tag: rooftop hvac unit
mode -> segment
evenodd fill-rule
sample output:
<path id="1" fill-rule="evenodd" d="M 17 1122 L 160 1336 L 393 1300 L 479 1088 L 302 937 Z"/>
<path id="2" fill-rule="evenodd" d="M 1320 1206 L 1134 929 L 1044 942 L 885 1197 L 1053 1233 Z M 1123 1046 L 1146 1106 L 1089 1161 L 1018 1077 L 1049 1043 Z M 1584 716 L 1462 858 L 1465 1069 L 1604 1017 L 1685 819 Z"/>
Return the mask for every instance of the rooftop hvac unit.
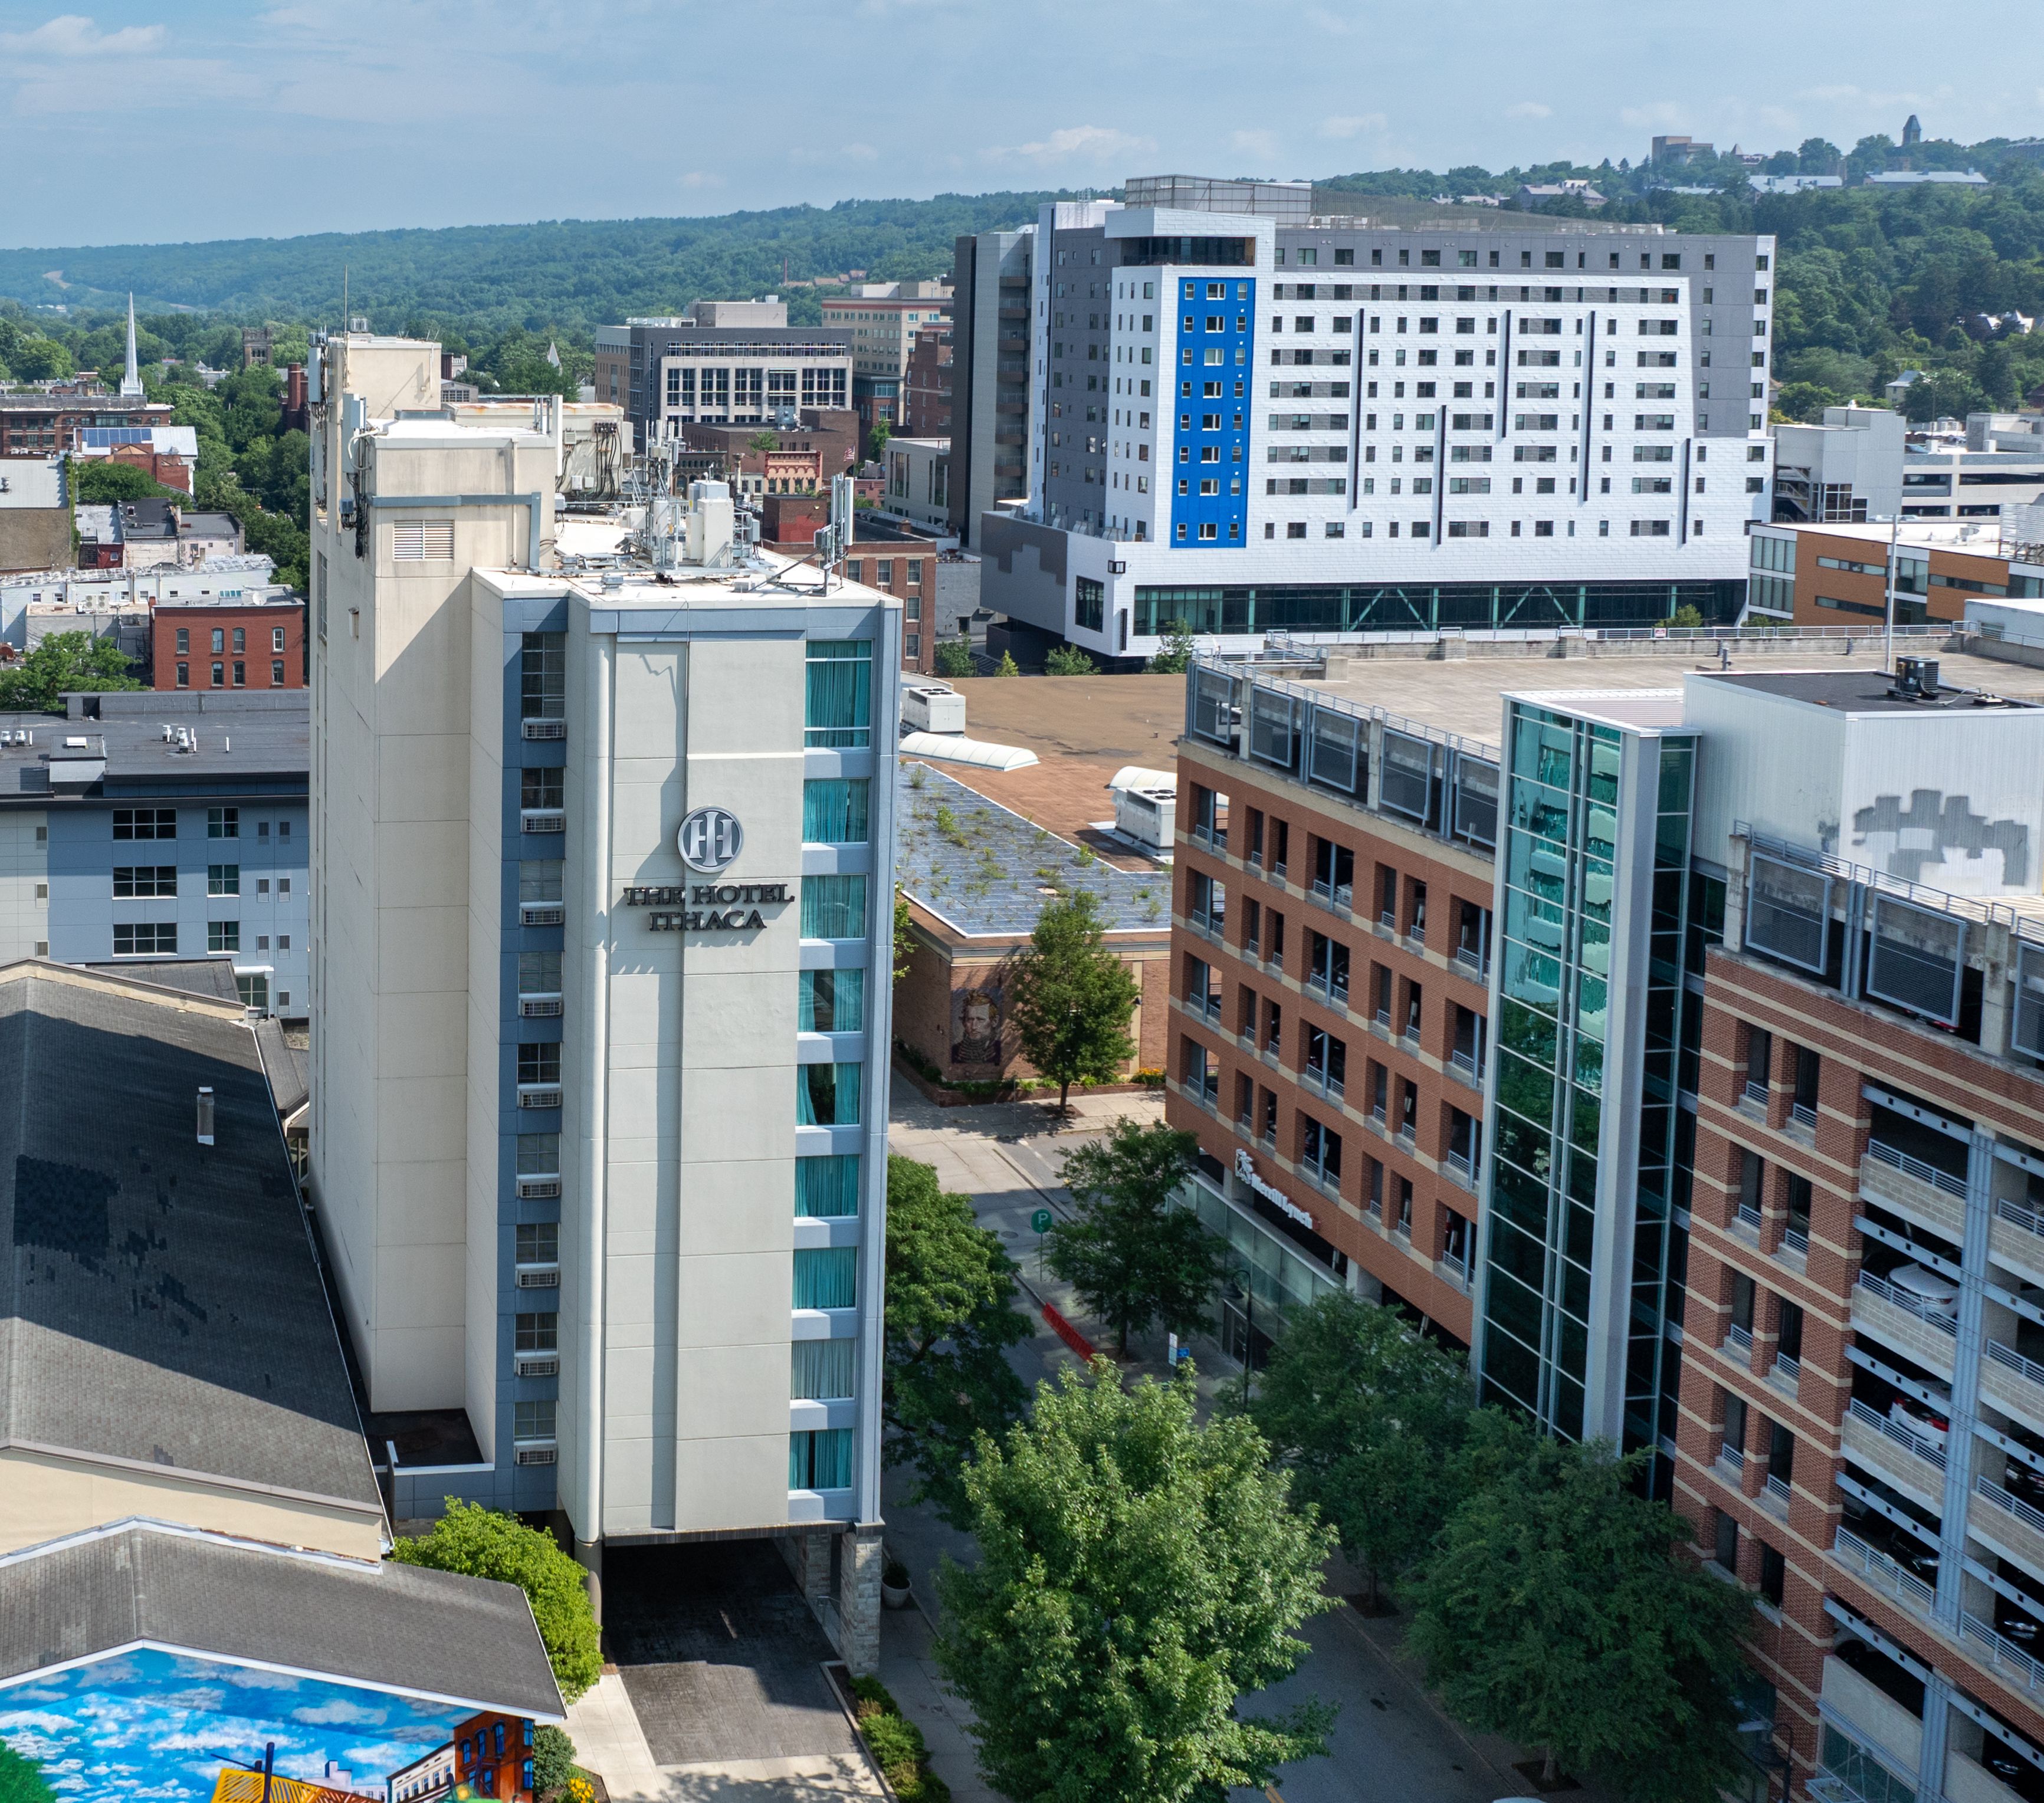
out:
<path id="1" fill-rule="evenodd" d="M 905 685 L 901 692 L 901 710 L 904 723 L 912 730 L 939 733 L 964 733 L 966 723 L 965 696 L 947 684 L 918 684 Z"/>
<path id="2" fill-rule="evenodd" d="M 1154 854 L 1161 854 L 1169 850 L 1173 844 L 1176 799 L 1175 787 L 1166 788 L 1123 788 L 1114 789 L 1115 831 Z"/>

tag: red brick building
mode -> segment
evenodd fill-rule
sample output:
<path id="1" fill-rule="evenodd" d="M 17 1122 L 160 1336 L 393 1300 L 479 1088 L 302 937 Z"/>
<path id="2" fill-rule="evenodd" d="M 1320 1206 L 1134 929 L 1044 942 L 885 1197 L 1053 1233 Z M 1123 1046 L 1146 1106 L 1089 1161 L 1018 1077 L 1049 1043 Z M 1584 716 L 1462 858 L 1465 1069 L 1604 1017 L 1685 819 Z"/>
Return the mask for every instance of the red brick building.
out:
<path id="1" fill-rule="evenodd" d="M 911 541 L 860 541 L 855 539 L 844 566 L 847 578 L 902 597 L 904 609 L 903 668 L 927 673 L 934 671 L 936 574 L 938 554 L 934 548 Z"/>
<path id="2" fill-rule="evenodd" d="M 909 355 L 903 382 L 901 420 L 897 428 L 900 436 L 947 439 L 951 433 L 953 346 L 951 326 L 947 323 L 940 328 L 927 329 L 920 336 Z"/>
<path id="3" fill-rule="evenodd" d="M 281 598 L 258 603 L 163 602 L 156 608 L 152 618 L 152 686 L 160 689 L 303 689 L 306 685 L 304 603 Z"/>
<path id="4" fill-rule="evenodd" d="M 498 1800 L 498 1803 L 533 1803 L 532 1724 L 525 1718 L 492 1712 L 471 1717 L 459 1724 L 454 1733 L 455 1784 L 468 1786 L 476 1797 Z"/>

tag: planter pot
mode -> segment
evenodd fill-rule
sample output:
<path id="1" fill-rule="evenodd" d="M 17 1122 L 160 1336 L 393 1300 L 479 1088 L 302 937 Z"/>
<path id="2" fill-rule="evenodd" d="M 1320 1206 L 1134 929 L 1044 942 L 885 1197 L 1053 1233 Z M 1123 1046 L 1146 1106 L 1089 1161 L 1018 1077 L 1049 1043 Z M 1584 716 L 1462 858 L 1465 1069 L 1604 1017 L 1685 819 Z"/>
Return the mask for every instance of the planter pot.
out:
<path id="1" fill-rule="evenodd" d="M 893 1586 L 883 1582 L 880 1591 L 884 1608 L 899 1610 L 909 1607 L 912 1601 L 912 1590 L 909 1585 Z"/>

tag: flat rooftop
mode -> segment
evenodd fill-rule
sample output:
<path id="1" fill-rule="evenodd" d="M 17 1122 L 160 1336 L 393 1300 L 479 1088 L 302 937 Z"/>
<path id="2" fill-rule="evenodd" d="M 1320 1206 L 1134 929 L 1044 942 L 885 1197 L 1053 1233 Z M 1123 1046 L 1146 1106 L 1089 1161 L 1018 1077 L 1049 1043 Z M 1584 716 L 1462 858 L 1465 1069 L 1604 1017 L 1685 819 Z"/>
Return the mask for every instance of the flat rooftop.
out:
<path id="1" fill-rule="evenodd" d="M 1549 643 L 1535 641 L 1523 656 L 1478 656 L 1444 661 L 1416 658 L 1330 658 L 1328 678 L 1301 681 L 1304 691 L 1381 708 L 1426 727 L 1477 742 L 1498 754 L 1504 695 L 1562 691 L 1583 698 L 1583 710 L 1617 718 L 1619 698 L 1674 691 L 1691 672 L 1722 673 L 1718 658 L 1685 647 L 1681 652 L 1592 655 L 1558 658 L 1544 656 Z M 1880 639 L 1875 637 L 1834 641 L 1799 641 L 1777 654 L 1732 648 L 1729 670 L 1763 685 L 1792 676 L 1820 684 L 1842 677 L 1854 692 L 1878 692 L 1888 687 Z M 1940 686 L 2044 703 L 2044 669 L 1938 650 L 1941 639 L 1898 642 L 1899 654 L 1920 650 L 1938 662 Z M 1297 673 L 1274 666 L 1271 676 L 1297 681 Z M 1258 666 L 1235 664 L 1231 669 L 1254 674 Z M 1653 723 L 1642 712 L 1636 723 Z"/>
<path id="2" fill-rule="evenodd" d="M 32 801 L 37 808 L 66 798 L 99 800 L 115 793 L 160 794 L 167 779 L 182 789 L 245 792 L 250 781 L 286 779 L 302 785 L 309 780 L 310 691 L 300 689 L 209 695 L 201 692 L 144 691 L 99 697 L 100 718 L 73 718 L 28 712 L 0 713 L 0 804 Z M 190 736 L 193 749 L 185 749 L 176 735 L 179 729 Z"/>
<path id="3" fill-rule="evenodd" d="M 934 765 L 905 758 L 897 775 L 897 882 L 913 902 L 965 938 L 1024 938 L 1032 931 L 1043 906 L 1064 892 L 1083 888 L 1097 896 L 1107 931 L 1166 937 L 1170 930 L 1170 874 L 1163 869 L 1122 870 L 1107 864 L 1088 847 L 1068 842 L 1020 814 L 993 802 Z"/>
<path id="4" fill-rule="evenodd" d="M 1117 770 L 1131 765 L 1166 771 L 1175 769 L 1177 740 L 1183 730 L 1185 688 L 1184 677 L 1139 674 L 1120 676 L 974 678 L 952 684 L 966 697 L 967 738 L 1022 747 L 1035 753 L 1039 764 L 1011 773 L 944 764 L 945 773 L 1064 838 L 1086 846 L 1109 862 L 1132 870 L 1156 867 L 1093 826 L 1114 815 L 1113 800 L 1107 785 Z"/>
<path id="5" fill-rule="evenodd" d="M 1998 522 L 1912 517 L 1902 520 L 1894 540 L 1904 547 L 1936 549 L 1988 557 L 2004 556 Z M 1879 549 L 1884 561 L 1892 531 L 1889 524 L 1787 522 L 1765 523 L 1773 527 L 1851 539 Z"/>
<path id="6" fill-rule="evenodd" d="M 2027 710 L 2038 707 L 2038 701 L 2009 693 L 2005 689 L 1954 689 L 1946 674 L 1947 660 L 1939 658 L 1939 695 L 1930 701 L 1898 696 L 1892 682 L 1877 669 L 1870 672 L 1812 670 L 1781 672 L 1735 673 L 1712 678 L 1729 686 L 1753 689 L 1805 704 L 1857 714 L 1896 713 L 1931 715 L 1980 709 L 1991 702 Z M 1996 666 L 1997 670 L 2015 666 Z"/>

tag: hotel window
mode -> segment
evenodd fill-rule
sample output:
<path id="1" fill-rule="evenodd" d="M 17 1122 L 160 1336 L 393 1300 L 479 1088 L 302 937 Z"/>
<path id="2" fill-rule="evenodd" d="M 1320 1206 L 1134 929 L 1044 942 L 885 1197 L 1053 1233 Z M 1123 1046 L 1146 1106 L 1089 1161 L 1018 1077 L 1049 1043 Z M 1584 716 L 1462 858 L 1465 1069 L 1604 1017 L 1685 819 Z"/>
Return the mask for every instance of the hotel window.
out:
<path id="1" fill-rule="evenodd" d="M 869 780 L 863 778 L 806 779 L 804 784 L 803 842 L 819 845 L 864 844 L 869 838 Z"/>
<path id="2" fill-rule="evenodd" d="M 793 1254 L 793 1306 L 801 1310 L 849 1308 L 857 1306 L 857 1248 L 843 1247 L 797 1249 Z"/>
<path id="3" fill-rule="evenodd" d="M 559 1263 L 559 1224 L 555 1222 L 518 1224 L 514 1229 L 514 1260 L 518 1265 L 547 1265 Z"/>
<path id="4" fill-rule="evenodd" d="M 225 648 L 224 628 L 215 628 L 211 631 L 210 641 L 210 650 L 216 654 L 223 653 Z"/>
<path id="5" fill-rule="evenodd" d="M 798 1158 L 795 1164 L 795 1214 L 798 1218 L 840 1218 L 858 1214 L 859 1207 L 860 1157 L 857 1153 Z"/>
<path id="6" fill-rule="evenodd" d="M 113 929 L 113 948 L 115 957 L 173 955 L 178 951 L 176 924 L 166 923 L 117 924 Z"/>
<path id="7" fill-rule="evenodd" d="M 811 747 L 862 748 L 870 744 L 872 646 L 871 641 L 812 641 L 807 646 L 805 742 Z"/>
<path id="8" fill-rule="evenodd" d="M 223 952 L 238 953 L 240 949 L 240 923 L 236 920 L 221 920 L 208 922 L 208 950 L 213 953 Z"/>
<path id="9" fill-rule="evenodd" d="M 860 939 L 866 932 L 866 877 L 863 875 L 809 876 L 802 879 L 801 909 L 801 937 L 815 939 Z"/>
<path id="10" fill-rule="evenodd" d="M 842 1400 L 854 1396 L 855 1341 L 846 1338 L 796 1341 L 791 1345 L 791 1400 Z"/>
<path id="11" fill-rule="evenodd" d="M 517 1176 L 554 1176 L 559 1175 L 559 1134 L 521 1134 L 516 1136 L 515 1170 Z"/>
<path id="12" fill-rule="evenodd" d="M 208 813 L 208 838 L 239 838 L 239 808 L 229 807 L 209 808 Z"/>
<path id="13" fill-rule="evenodd" d="M 790 1438 L 789 1487 L 792 1490 L 824 1490 L 847 1488 L 851 1483 L 851 1429 L 839 1429 L 791 1433 Z"/>
<path id="14" fill-rule="evenodd" d="M 521 635 L 521 719 L 561 719 L 565 712 L 565 632 L 534 632 Z"/>
<path id="15" fill-rule="evenodd" d="M 864 969 L 804 971 L 801 974 L 798 1030 L 804 1032 L 824 1033 L 859 1032 L 863 1030 Z"/>
<path id="16" fill-rule="evenodd" d="M 802 1065 L 797 1068 L 798 1122 L 799 1125 L 825 1126 L 858 1125 L 860 1118 L 860 1084 L 863 1066 L 856 1063 Z"/>
<path id="17" fill-rule="evenodd" d="M 286 650 L 286 629 L 281 626 L 272 629 L 271 639 L 271 648 L 274 652 L 281 653 Z"/>
<path id="18" fill-rule="evenodd" d="M 545 768 L 529 766 L 521 770 L 521 804 L 523 811 L 557 811 L 564 807 L 564 769 L 558 766 Z"/>
<path id="19" fill-rule="evenodd" d="M 238 654 L 246 654 L 246 628 L 236 627 L 232 631 L 232 650 Z"/>
<path id="20" fill-rule="evenodd" d="M 558 1312 L 553 1311 L 517 1314 L 514 1318 L 514 1350 L 519 1353 L 550 1352 L 558 1351 Z"/>
<path id="21" fill-rule="evenodd" d="M 112 837 L 116 840 L 168 840 L 176 838 L 176 811 L 173 809 L 117 809 L 113 810 Z"/>
<path id="22" fill-rule="evenodd" d="M 113 896 L 117 898 L 143 897 L 175 897 L 177 893 L 177 868 L 174 865 L 145 865 L 139 866 L 115 866 L 113 871 Z"/>
<path id="23" fill-rule="evenodd" d="M 190 651 L 190 629 L 184 627 L 175 629 L 175 651 L 179 656 L 187 655 Z"/>
<path id="24" fill-rule="evenodd" d="M 240 871 L 238 865 L 214 864 L 208 866 L 208 896 L 238 896 L 240 892 Z"/>
<path id="25" fill-rule="evenodd" d="M 521 1442 L 540 1442 L 555 1439 L 556 1403 L 551 1399 L 515 1401 L 514 1404 L 513 1440 Z"/>
<path id="26" fill-rule="evenodd" d="M 517 1049 L 517 1081 L 520 1084 L 558 1085 L 561 1080 L 560 1042 L 521 1043 Z"/>

